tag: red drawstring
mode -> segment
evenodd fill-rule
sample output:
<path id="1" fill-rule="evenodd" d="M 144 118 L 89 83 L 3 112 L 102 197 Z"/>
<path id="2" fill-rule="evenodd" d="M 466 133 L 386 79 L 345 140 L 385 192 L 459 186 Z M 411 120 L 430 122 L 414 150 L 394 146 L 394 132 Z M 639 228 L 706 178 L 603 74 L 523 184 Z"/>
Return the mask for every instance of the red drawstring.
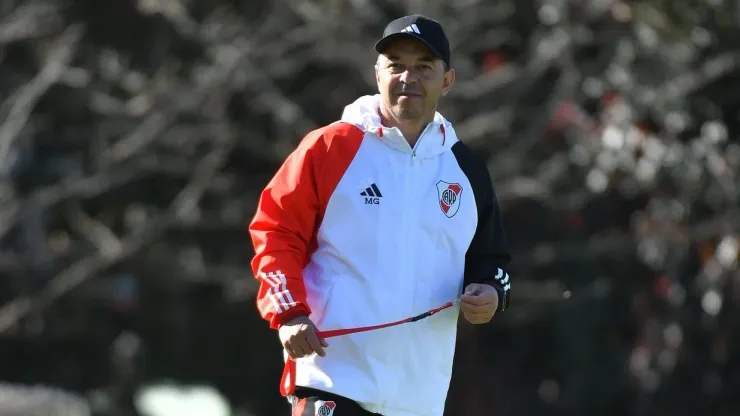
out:
<path id="1" fill-rule="evenodd" d="M 365 332 L 418 321 L 455 305 L 458 301 L 451 301 L 439 307 L 415 316 L 401 320 L 373 326 L 361 327 L 322 331 L 317 332 L 317 336 L 321 338 L 329 338 L 356 333 Z M 292 395 L 294 392 L 296 384 L 296 364 L 294 360 L 289 357 L 285 364 L 281 380 L 280 392 L 285 397 Z"/>
<path id="2" fill-rule="evenodd" d="M 382 138 L 383 136 L 383 132 L 382 127 L 378 127 L 377 131 L 377 135 Z"/>

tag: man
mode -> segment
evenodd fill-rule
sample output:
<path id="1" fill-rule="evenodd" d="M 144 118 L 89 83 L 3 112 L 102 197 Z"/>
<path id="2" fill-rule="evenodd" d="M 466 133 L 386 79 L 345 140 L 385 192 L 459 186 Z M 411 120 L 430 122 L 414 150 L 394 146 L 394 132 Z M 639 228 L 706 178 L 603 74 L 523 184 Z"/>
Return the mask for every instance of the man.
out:
<path id="1" fill-rule="evenodd" d="M 362 97 L 345 108 L 341 120 L 309 133 L 281 167 L 262 194 L 250 230 L 256 253 L 251 266 L 261 283 L 257 303 L 261 314 L 278 333 L 286 354 L 296 362 L 296 386 L 283 392 L 291 398 L 294 415 L 347 416 L 381 414 L 387 416 L 442 416 L 452 371 L 458 312 L 451 308 L 424 320 L 390 328 L 332 338 L 330 343 L 316 335 L 318 331 L 375 325 L 413 316 L 460 297 L 460 309 L 469 322 L 482 325 L 508 306 L 510 283 L 505 269 L 510 260 L 496 198 L 487 167 L 457 137 L 451 124 L 435 110 L 441 97 L 447 94 L 455 81 L 448 40 L 439 22 L 415 14 L 391 22 L 375 47 L 379 55 L 375 69 L 379 95 Z"/>

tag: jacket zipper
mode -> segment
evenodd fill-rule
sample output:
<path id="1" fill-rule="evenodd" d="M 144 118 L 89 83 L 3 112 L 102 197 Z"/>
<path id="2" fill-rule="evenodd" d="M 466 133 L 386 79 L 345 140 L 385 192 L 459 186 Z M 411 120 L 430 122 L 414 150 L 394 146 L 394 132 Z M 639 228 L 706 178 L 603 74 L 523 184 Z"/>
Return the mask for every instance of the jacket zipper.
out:
<path id="1" fill-rule="evenodd" d="M 409 161 L 408 169 L 405 173 L 403 210 L 402 214 L 404 231 L 404 238 L 401 244 L 401 258 L 403 262 L 401 278 L 407 280 L 411 298 L 407 305 L 408 309 L 406 313 L 414 313 L 416 304 L 415 279 L 412 279 L 412 258 L 411 244 L 412 240 L 411 231 L 411 220 L 412 216 L 411 203 L 415 195 L 413 192 L 415 185 L 415 173 L 418 162 L 417 161 L 416 149 L 432 123 L 430 123 L 421 134 L 414 147 L 411 147 L 411 157 Z M 389 400 L 384 400 L 380 405 L 386 409 Z"/>
<path id="2" fill-rule="evenodd" d="M 404 221 L 405 225 L 405 242 L 404 240 L 405 253 L 404 257 L 405 261 L 405 276 L 411 277 L 413 273 L 412 266 L 413 263 L 412 258 L 417 254 L 413 252 L 412 237 L 412 213 L 416 211 L 416 207 L 412 207 L 410 201 L 415 201 L 414 197 L 418 194 L 418 185 L 416 185 L 417 177 L 416 173 L 418 165 L 418 161 L 416 151 L 424 137 L 433 123 L 429 123 L 422 132 L 414 146 L 411 150 L 412 155 L 410 162 L 409 171 L 406 177 L 406 203 L 404 207 L 406 220 Z M 416 309 L 416 279 L 411 279 L 411 302 L 409 302 L 409 313 L 413 314 Z"/>

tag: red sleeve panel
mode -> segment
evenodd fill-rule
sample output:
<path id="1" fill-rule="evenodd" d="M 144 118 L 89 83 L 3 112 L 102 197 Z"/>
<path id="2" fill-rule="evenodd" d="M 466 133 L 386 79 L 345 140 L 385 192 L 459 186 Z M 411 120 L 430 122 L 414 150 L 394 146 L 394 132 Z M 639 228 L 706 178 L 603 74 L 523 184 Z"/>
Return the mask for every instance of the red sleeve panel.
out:
<path id="1" fill-rule="evenodd" d="M 328 201 L 358 150 L 365 132 L 354 126 L 343 123 L 336 123 L 309 133 L 288 157 L 261 194 L 256 213 L 249 227 L 255 253 L 251 266 L 255 276 L 260 282 L 257 305 L 262 317 L 270 323 L 271 328 L 276 329 L 283 323 L 297 316 L 310 314 L 311 310 L 306 301 L 306 292 L 303 280 L 303 271 L 316 247 L 316 233 L 322 221 Z"/>

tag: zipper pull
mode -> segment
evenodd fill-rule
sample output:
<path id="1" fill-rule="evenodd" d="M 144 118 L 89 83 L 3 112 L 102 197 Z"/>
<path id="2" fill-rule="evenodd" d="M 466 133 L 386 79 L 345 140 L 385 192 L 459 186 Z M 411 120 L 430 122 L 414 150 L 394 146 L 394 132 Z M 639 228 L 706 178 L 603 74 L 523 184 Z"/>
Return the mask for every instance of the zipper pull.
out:
<path id="1" fill-rule="evenodd" d="M 416 160 L 416 155 L 415 150 L 412 150 L 412 159 L 415 160 Z"/>

